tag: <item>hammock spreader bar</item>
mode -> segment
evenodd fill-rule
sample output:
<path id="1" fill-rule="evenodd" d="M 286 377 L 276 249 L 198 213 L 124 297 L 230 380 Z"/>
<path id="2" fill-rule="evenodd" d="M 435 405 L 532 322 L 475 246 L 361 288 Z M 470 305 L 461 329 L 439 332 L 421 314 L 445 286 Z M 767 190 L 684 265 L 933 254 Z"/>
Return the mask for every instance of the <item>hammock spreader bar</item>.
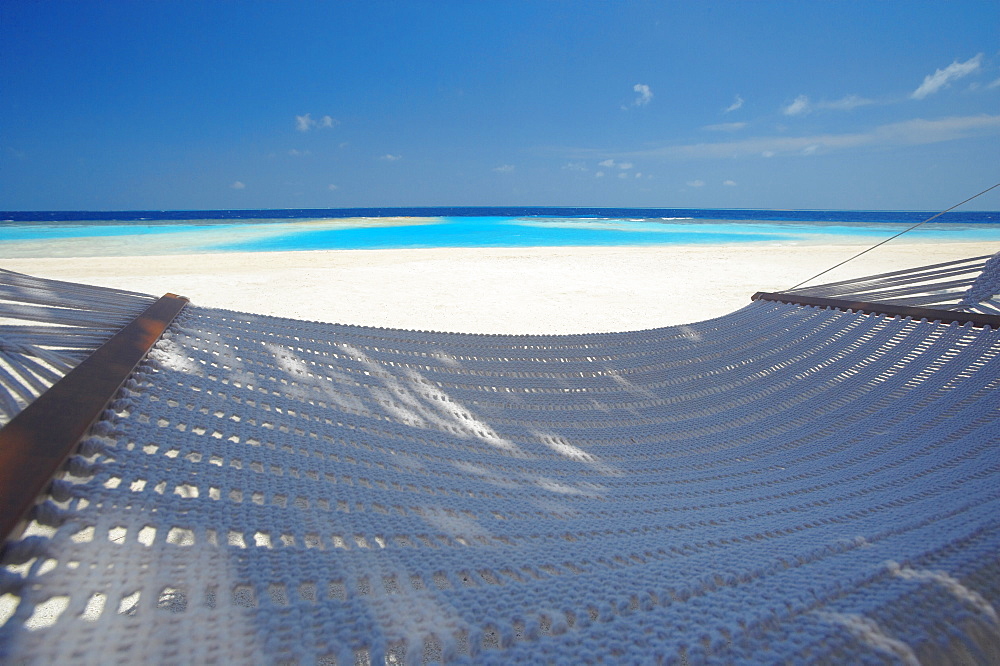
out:
<path id="1" fill-rule="evenodd" d="M 872 314 L 908 317 L 963 325 L 967 323 L 980 327 L 989 326 L 994 329 L 1000 328 L 1000 315 L 994 315 L 890 304 L 805 296 L 791 293 L 756 292 L 750 300 L 764 300 L 804 306 L 814 306 Z"/>
<path id="2" fill-rule="evenodd" d="M 168 293 L 152 304 L 140 315 L 119 331 L 103 345 L 16 415 L 0 432 L 0 544 L 15 533 L 35 502 L 119 389 L 176 316 L 188 302 L 186 298 Z"/>

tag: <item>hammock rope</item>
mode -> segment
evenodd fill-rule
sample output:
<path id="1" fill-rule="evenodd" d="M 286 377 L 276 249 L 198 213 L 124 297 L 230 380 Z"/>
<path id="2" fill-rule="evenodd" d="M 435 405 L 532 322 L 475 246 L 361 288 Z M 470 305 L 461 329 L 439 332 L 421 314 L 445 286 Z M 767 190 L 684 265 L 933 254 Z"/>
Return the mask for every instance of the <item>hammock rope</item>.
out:
<path id="1" fill-rule="evenodd" d="M 916 268 L 780 292 L 784 294 L 839 299 L 848 299 L 873 303 L 890 303 L 895 305 L 914 306 L 988 314 L 1000 314 L 1000 301 L 996 297 L 1000 289 L 1000 252 L 995 255 L 988 255 Z"/>
<path id="2" fill-rule="evenodd" d="M 1000 186 L 1000 182 L 918 223 L 913 225 L 894 235 L 844 260 L 797 284 L 785 291 L 792 291 L 797 289 L 823 275 L 832 271 L 869 252 L 925 224 L 929 223 L 947 213 L 987 193 Z"/>
<path id="3" fill-rule="evenodd" d="M 995 662 L 1000 656 L 1000 441 L 1000 333 L 998 329 L 757 301 L 727 316 L 682 326 L 615 334 L 506 336 L 440 333 L 314 323 L 187 306 L 114 398 L 20 538 L 6 545 L 0 570 L 0 661 L 46 663 L 397 663 L 678 662 Z"/>
<path id="4" fill-rule="evenodd" d="M 38 278 L 0 269 L 0 426 L 8 422 L 11 418 L 65 374 L 100 347 L 113 333 L 128 324 L 156 299 L 151 296 L 127 291 Z"/>

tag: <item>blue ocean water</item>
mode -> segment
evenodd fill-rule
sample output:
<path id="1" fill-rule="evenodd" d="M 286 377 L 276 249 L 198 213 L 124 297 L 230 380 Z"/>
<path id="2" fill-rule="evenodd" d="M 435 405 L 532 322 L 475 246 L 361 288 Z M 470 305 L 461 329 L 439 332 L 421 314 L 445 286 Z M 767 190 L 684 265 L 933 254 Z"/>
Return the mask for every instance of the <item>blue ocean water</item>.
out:
<path id="1" fill-rule="evenodd" d="M 0 212 L 0 257 L 77 256 L 334 249 L 379 249 L 449 247 L 600 246 L 743 243 L 768 243 L 791 244 L 860 236 L 875 243 L 934 215 L 930 212 L 695 209 L 567 208 L 356 208 L 352 209 L 286 210 Z M 1000 248 L 1000 212 L 951 212 L 913 232 L 911 237 L 931 242 L 963 241 L 984 243 L 984 253 Z"/>

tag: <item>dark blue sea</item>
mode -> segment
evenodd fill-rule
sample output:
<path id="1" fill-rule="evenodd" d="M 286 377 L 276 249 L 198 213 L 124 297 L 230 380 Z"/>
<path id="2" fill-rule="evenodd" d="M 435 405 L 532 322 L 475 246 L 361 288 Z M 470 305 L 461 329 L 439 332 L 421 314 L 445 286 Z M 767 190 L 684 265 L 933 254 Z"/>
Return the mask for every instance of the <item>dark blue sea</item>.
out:
<path id="1" fill-rule="evenodd" d="M 916 211 L 851 211 L 628 208 L 439 207 L 435 208 L 385 208 L 173 211 L 64 211 L 0 212 L 0 257 L 95 256 L 342 249 L 385 249 L 457 247 L 602 246 L 759 243 L 790 244 L 842 242 L 846 240 L 870 240 L 873 244 L 932 217 L 935 213 Z M 907 239 L 934 242 L 983 242 L 985 252 L 1000 250 L 1000 211 L 952 211 L 908 233 Z"/>

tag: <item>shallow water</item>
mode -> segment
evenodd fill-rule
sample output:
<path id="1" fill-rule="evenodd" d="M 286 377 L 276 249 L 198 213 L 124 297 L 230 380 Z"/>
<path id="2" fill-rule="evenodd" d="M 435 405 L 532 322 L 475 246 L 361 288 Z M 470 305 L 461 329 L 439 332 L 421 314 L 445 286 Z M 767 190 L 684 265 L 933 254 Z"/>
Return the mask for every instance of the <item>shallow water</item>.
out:
<path id="1" fill-rule="evenodd" d="M 372 209 L 373 215 L 344 216 L 347 211 L 299 211 L 303 216 L 276 215 L 276 211 L 207 211 L 184 218 L 178 212 L 110 214 L 79 212 L 62 214 L 40 213 L 5 214 L 0 226 L 0 257 L 112 256 L 351 249 L 383 249 L 457 247 L 655 246 L 685 244 L 728 244 L 759 243 L 787 245 L 879 242 L 930 216 L 930 214 L 851 211 L 770 211 L 658 210 L 653 217 L 648 209 L 585 212 L 618 212 L 622 215 L 569 215 L 545 208 L 545 214 L 478 215 L 473 212 L 501 212 L 497 210 L 463 211 L 463 215 L 442 215 L 455 209 L 412 209 L 422 216 Z M 982 242 L 986 253 L 1000 244 L 1000 214 L 977 212 L 951 216 L 950 221 L 927 223 L 905 236 L 909 242 Z M 523 212 L 537 209 L 506 210 L 502 212 Z M 732 217 L 710 217 L 725 212 Z"/>

